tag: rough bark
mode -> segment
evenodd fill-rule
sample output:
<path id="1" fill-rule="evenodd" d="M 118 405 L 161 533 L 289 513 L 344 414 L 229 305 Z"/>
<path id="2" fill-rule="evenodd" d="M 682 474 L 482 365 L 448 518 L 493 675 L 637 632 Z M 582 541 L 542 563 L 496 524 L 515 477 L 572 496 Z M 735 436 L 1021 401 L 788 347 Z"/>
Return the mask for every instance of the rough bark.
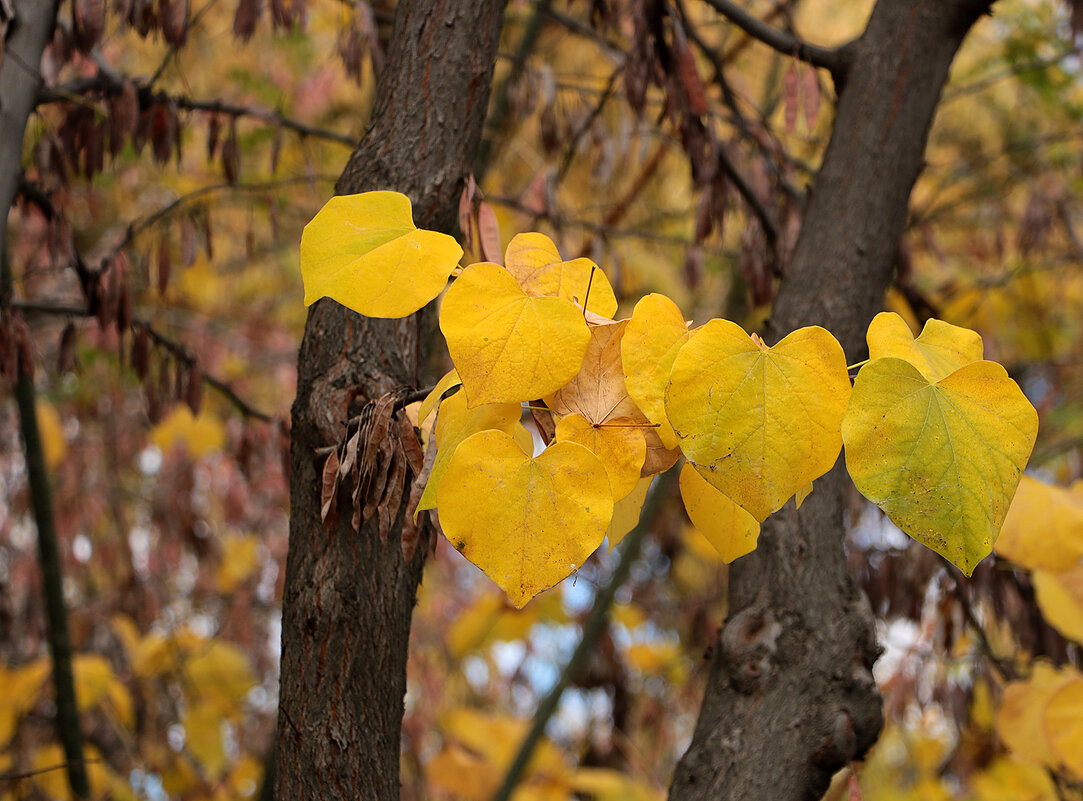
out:
<path id="1" fill-rule="evenodd" d="M 791 503 L 764 524 L 757 551 L 734 564 L 731 572 L 730 615 L 713 656 L 705 697 L 691 746 L 678 765 L 669 796 L 672 801 L 708 799 L 812 799 L 821 797 L 835 771 L 863 755 L 876 740 L 882 725 L 881 704 L 870 671 L 878 652 L 871 609 L 847 573 L 843 547 L 843 495 L 847 478 L 841 457 L 833 470 L 815 483 L 815 490 L 798 512 Z M 774 340 L 800 326 L 818 324 L 835 333 L 853 362 L 864 351 L 864 331 L 878 310 L 892 274 L 911 189 L 922 168 L 927 135 L 953 57 L 971 25 L 992 6 L 990 0 L 880 0 L 863 35 L 843 50 L 848 63 L 833 134 L 813 188 L 793 261 L 783 280 L 770 323 Z"/>
<path id="2" fill-rule="evenodd" d="M 401 518 L 384 542 L 369 524 L 354 535 L 347 512 L 329 533 L 320 522 L 320 468 L 314 449 L 337 442 L 349 407 L 418 381 L 425 314 L 391 322 L 363 318 L 325 299 L 311 308 L 299 357 L 298 393 L 292 409 L 291 460 L 291 524 L 283 603 L 283 634 L 276 792 L 280 801 L 399 798 L 399 754 L 409 628 L 424 557 L 420 550 L 405 564 L 400 546 Z M 391 55 L 381 78 L 369 131 L 349 161 L 335 189 L 341 194 L 389 188 L 411 196 L 418 226 L 453 232 L 459 195 L 479 141 L 486 111 L 503 12 L 503 0 L 406 0 L 398 5 Z"/>
<path id="3" fill-rule="evenodd" d="M 20 0 L 13 4 L 14 18 L 9 22 L 0 47 L 0 118 L 0 212 L 5 216 L 0 225 L 0 258 L 5 257 L 7 251 L 6 230 L 7 216 L 14 202 L 22 173 L 22 150 L 25 127 L 42 82 L 38 69 L 46 43 L 52 33 L 56 18 L 57 0 Z M 10 273 L 5 268 L 0 278 L 0 303 L 7 304 L 11 299 Z"/>

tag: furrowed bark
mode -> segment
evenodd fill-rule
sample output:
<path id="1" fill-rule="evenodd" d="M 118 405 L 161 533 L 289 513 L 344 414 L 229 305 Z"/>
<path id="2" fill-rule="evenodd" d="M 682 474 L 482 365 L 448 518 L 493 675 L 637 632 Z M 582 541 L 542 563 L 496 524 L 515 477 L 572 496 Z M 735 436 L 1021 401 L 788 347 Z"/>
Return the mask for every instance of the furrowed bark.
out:
<path id="1" fill-rule="evenodd" d="M 320 516 L 320 465 L 314 450 L 338 441 L 348 408 L 399 388 L 418 385 L 426 314 L 390 321 L 363 318 L 327 299 L 311 308 L 299 357 L 298 393 L 292 409 L 291 460 L 291 524 L 283 603 L 283 634 L 276 790 L 279 800 L 398 799 L 400 738 L 410 619 L 423 566 L 423 548 L 406 564 L 400 547 L 401 518 L 383 543 L 372 524 L 353 534 L 348 512 L 331 532 L 324 529 Z M 421 227 L 453 233 L 461 190 L 482 133 L 503 13 L 503 0 L 405 0 L 398 5 L 390 58 L 381 78 L 369 131 L 350 159 L 335 189 L 339 194 L 384 189 L 402 191 L 413 200 L 415 222 Z"/>
<path id="2" fill-rule="evenodd" d="M 670 791 L 671 801 L 710 799 L 771 799 L 778 801 L 820 798 L 836 770 L 863 756 L 879 735 L 882 724 L 881 703 L 870 671 L 878 650 L 871 611 L 846 570 L 843 546 L 843 493 L 848 480 L 842 458 L 797 511 L 791 502 L 764 524 L 757 551 L 732 565 L 729 615 L 713 657 L 705 697 L 691 746 L 678 765 Z M 883 0 L 875 6 L 865 33 L 843 50 L 848 63 L 833 134 L 813 187 L 794 258 L 782 282 L 771 320 L 772 340 L 804 325 L 820 324 L 839 337 L 851 363 L 862 357 L 866 327 L 881 306 L 895 263 L 897 244 L 905 226 L 909 194 L 921 170 L 928 132 L 952 59 L 970 27 L 992 6 L 989 0 Z"/>

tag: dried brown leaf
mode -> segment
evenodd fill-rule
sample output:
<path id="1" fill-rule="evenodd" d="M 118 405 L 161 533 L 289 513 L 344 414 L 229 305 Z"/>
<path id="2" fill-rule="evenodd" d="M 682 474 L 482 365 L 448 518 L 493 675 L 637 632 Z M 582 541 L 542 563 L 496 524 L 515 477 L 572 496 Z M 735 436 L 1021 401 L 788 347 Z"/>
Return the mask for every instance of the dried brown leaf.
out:
<path id="1" fill-rule="evenodd" d="M 486 201 L 481 201 L 477 210 L 477 217 L 481 255 L 484 260 L 503 265 L 499 228 L 495 213 L 490 205 Z"/>
<path id="2" fill-rule="evenodd" d="M 200 411 L 203 397 L 203 373 L 199 361 L 195 360 L 188 371 L 184 398 L 185 402 L 192 412 L 193 415 L 198 415 Z"/>
<path id="3" fill-rule="evenodd" d="M 324 462 L 321 477 L 321 521 L 328 527 L 333 526 L 335 521 L 331 514 L 336 508 L 335 504 L 339 483 L 339 458 L 337 449 L 333 449 Z"/>
<path id="4" fill-rule="evenodd" d="M 77 340 L 77 328 L 73 322 L 68 322 L 62 332 L 58 348 L 57 369 L 61 374 L 75 370 Z"/>
<path id="5" fill-rule="evenodd" d="M 262 12 L 263 0 L 239 0 L 233 23 L 233 31 L 235 36 L 245 42 L 249 40 L 254 32 Z M 214 153 L 209 153 L 210 158 Z"/>

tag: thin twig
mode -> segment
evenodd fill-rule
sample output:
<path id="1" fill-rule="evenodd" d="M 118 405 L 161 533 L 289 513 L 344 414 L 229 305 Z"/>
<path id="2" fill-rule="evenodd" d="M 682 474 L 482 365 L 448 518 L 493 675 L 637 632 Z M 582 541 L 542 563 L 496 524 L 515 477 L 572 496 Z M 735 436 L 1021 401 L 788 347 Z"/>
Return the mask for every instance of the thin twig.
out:
<path id="1" fill-rule="evenodd" d="M 0 781 L 17 781 L 58 770 L 68 769 L 73 763 L 71 762 L 65 762 L 54 765 L 48 767 L 25 771 L 4 773 L 0 774 Z M 100 763 L 101 759 L 92 758 L 88 759 L 77 760 L 77 763 L 82 765 Z"/>
<path id="2" fill-rule="evenodd" d="M 838 84 L 838 79 L 845 71 L 847 62 L 842 49 L 828 48 L 808 43 L 793 35 L 770 26 L 731 0 L 705 0 L 708 4 L 753 38 L 783 54 L 794 57 L 813 66 L 829 70 Z"/>
<path id="3" fill-rule="evenodd" d="M 201 370 L 202 381 L 221 395 L 243 415 L 264 422 L 273 422 L 273 416 L 254 407 L 238 395 L 227 382 Z M 136 317 L 132 321 L 132 329 L 142 327 L 153 342 L 190 367 L 198 360 L 187 347 L 156 330 L 148 320 Z M 14 301 L 11 305 L 12 309 L 23 313 L 87 318 L 93 316 L 85 306 L 66 305 L 60 304 L 56 305 L 30 301 Z"/>
<path id="4" fill-rule="evenodd" d="M 304 137 L 316 138 L 350 147 L 356 146 L 358 140 L 356 136 L 308 124 L 286 116 L 279 112 L 259 107 L 230 103 L 220 100 L 202 100 L 182 95 L 152 90 L 147 84 L 138 84 L 136 88 L 141 108 L 148 108 L 155 105 L 174 104 L 180 110 L 227 114 L 234 117 L 246 117 L 258 119 L 294 132 Z M 67 101 L 95 92 L 107 95 L 119 93 L 123 88 L 123 78 L 100 70 L 96 75 L 72 80 L 53 87 L 44 87 L 37 95 L 36 105 Z"/>

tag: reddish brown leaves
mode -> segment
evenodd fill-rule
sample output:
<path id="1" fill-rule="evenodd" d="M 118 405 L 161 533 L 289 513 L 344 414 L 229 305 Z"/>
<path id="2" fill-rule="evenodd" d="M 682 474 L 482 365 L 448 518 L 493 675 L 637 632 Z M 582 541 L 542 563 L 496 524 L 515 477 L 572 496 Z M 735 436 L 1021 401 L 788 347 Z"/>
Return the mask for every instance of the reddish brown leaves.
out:
<path id="1" fill-rule="evenodd" d="M 408 561 L 414 556 L 419 540 L 419 529 L 413 522 L 412 515 L 424 486 L 424 481 L 409 481 L 426 473 L 426 458 L 414 427 L 399 408 L 399 393 L 388 393 L 367 404 L 361 414 L 347 423 L 347 438 L 329 454 L 323 466 L 321 489 L 321 516 L 328 530 L 337 525 L 335 506 L 339 485 L 345 482 L 351 487 L 352 529 L 358 533 L 365 522 L 375 519 L 377 532 L 382 542 L 386 542 L 393 525 L 406 508 L 402 547 L 404 558 Z M 409 483 L 411 487 L 409 497 L 403 497 Z"/>
<path id="2" fill-rule="evenodd" d="M 258 22 L 262 14 L 263 4 L 262 0 L 239 0 L 233 23 L 233 34 L 242 41 L 248 41 L 254 33 Z"/>

